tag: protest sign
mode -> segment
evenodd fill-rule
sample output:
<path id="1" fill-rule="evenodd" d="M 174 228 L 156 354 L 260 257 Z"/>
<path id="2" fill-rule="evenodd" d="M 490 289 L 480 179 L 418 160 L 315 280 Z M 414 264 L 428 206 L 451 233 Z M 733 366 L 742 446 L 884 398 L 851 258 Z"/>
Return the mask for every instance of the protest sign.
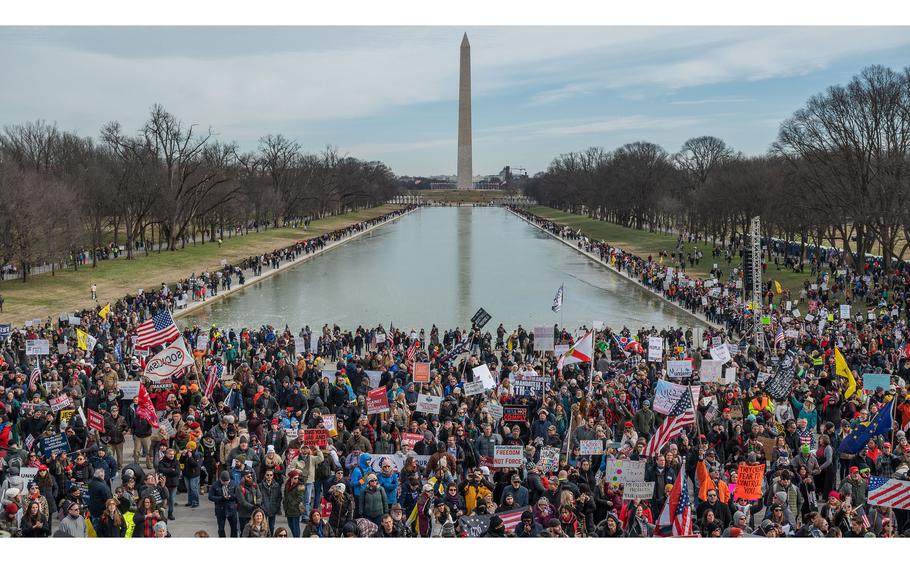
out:
<path id="1" fill-rule="evenodd" d="M 70 447 L 66 435 L 62 433 L 44 438 L 40 443 L 43 453 L 46 458 L 50 458 L 53 453 L 66 453 L 70 451 Z"/>
<path id="2" fill-rule="evenodd" d="M 615 459 L 611 458 L 607 460 L 605 475 L 604 479 L 612 483 L 621 483 L 644 482 L 646 460 Z"/>
<path id="3" fill-rule="evenodd" d="M 364 372 L 367 375 L 370 389 L 377 389 L 380 385 L 382 373 L 379 371 L 374 371 L 368 370 Z"/>
<path id="4" fill-rule="evenodd" d="M 604 453 L 603 440 L 596 439 L 594 440 L 580 440 L 579 443 L 580 455 L 600 455 Z"/>
<path id="5" fill-rule="evenodd" d="M 424 394 L 419 394 L 417 399 L 416 410 L 418 412 L 429 414 L 439 414 L 440 408 L 443 398 Z"/>
<path id="6" fill-rule="evenodd" d="M 653 498 L 654 492 L 655 482 L 651 482 L 638 481 L 623 484 L 622 492 L 623 500 L 628 501 L 637 499 L 642 500 L 648 500 Z"/>
<path id="7" fill-rule="evenodd" d="M 543 392 L 549 388 L 551 381 L 549 377 L 529 377 L 514 377 L 511 381 L 513 396 L 520 397 L 520 396 L 537 397 L 542 396 Z"/>
<path id="8" fill-rule="evenodd" d="M 487 406 L 487 410 L 490 415 L 497 423 L 501 421 L 503 417 L 504 411 L 502 406 L 498 404 L 490 404 Z"/>
<path id="9" fill-rule="evenodd" d="M 649 336 L 648 341 L 648 361 L 657 362 L 661 361 L 663 356 L 663 339 L 659 336 Z"/>
<path id="10" fill-rule="evenodd" d="M 540 454 L 538 464 L 544 472 L 553 472 L 558 470 L 559 463 L 560 449 L 556 447 L 549 446 L 545 446 L 540 448 Z"/>
<path id="11" fill-rule="evenodd" d="M 850 314 L 851 306 L 848 304 L 840 304 L 840 319 L 850 320 Z"/>
<path id="12" fill-rule="evenodd" d="M 5 341 L 10 336 L 11 330 L 11 322 L 6 324 L 0 324 L 0 341 Z"/>
<path id="13" fill-rule="evenodd" d="M 120 389 L 123 393 L 124 399 L 135 399 L 138 395 L 140 385 L 140 381 L 122 381 L 118 383 Z"/>
<path id="14" fill-rule="evenodd" d="M 176 435 L 176 429 L 172 424 L 169 418 L 163 418 L 159 420 L 159 428 L 165 431 L 168 437 L 172 437 Z"/>
<path id="15" fill-rule="evenodd" d="M 103 415 L 91 409 L 88 409 L 87 419 L 86 421 L 88 427 L 97 431 L 103 433 L 105 432 Z"/>
<path id="16" fill-rule="evenodd" d="M 534 350 L 541 352 L 553 351 L 555 346 L 554 343 L 554 333 L 552 327 L 542 326 L 544 327 L 535 327 L 533 331 L 534 335 Z"/>
<path id="17" fill-rule="evenodd" d="M 37 475 L 38 469 L 37 467 L 20 467 L 19 474 L 23 479 L 26 484 L 34 480 Z"/>
<path id="18" fill-rule="evenodd" d="M 60 411 L 59 415 L 61 426 L 68 425 L 74 415 L 75 415 L 76 411 L 75 409 L 65 409 Z"/>
<path id="19" fill-rule="evenodd" d="M 505 422 L 524 422 L 528 421 L 528 407 L 523 405 L 504 405 L 503 409 L 504 411 L 502 420 Z"/>
<path id="20" fill-rule="evenodd" d="M 389 411 L 388 391 L 384 386 L 368 391 L 366 401 L 366 409 L 368 415 L 377 414 Z"/>
<path id="21" fill-rule="evenodd" d="M 668 414 L 678 401 L 687 388 L 685 385 L 681 385 L 662 380 L 659 380 L 655 389 L 655 396 L 653 406 L 654 411 L 664 414 Z"/>
<path id="22" fill-rule="evenodd" d="M 62 395 L 60 396 L 49 400 L 51 407 L 51 411 L 55 412 L 59 411 L 71 405 L 71 399 L 66 395 Z"/>
<path id="23" fill-rule="evenodd" d="M 725 370 L 723 379 L 722 384 L 732 384 L 736 379 L 736 368 L 732 367 L 729 367 Z"/>
<path id="24" fill-rule="evenodd" d="M 891 382 L 891 378 L 890 374 L 884 374 L 866 373 L 862 375 L 863 385 L 863 389 L 867 391 L 874 391 L 879 387 L 886 391 L 890 390 Z"/>
<path id="25" fill-rule="evenodd" d="M 476 381 L 470 381 L 463 383 L 464 387 L 464 396 L 472 396 L 482 394 L 484 393 L 484 387 L 481 381 L 474 380 Z"/>
<path id="26" fill-rule="evenodd" d="M 496 384 L 495 380 L 489 368 L 486 364 L 485 364 L 472 368 L 472 373 L 475 379 L 481 381 L 485 389 L 491 389 L 495 388 Z"/>
<path id="27" fill-rule="evenodd" d="M 499 468 L 518 468 L 522 467 L 524 463 L 523 450 L 523 446 L 494 445 L 494 467 Z"/>
<path id="28" fill-rule="evenodd" d="M 305 429 L 303 443 L 305 447 L 313 447 L 326 448 L 328 441 L 328 431 L 323 428 L 313 428 L 311 429 Z"/>
<path id="29" fill-rule="evenodd" d="M 309 350 L 310 353 L 318 353 L 318 344 L 319 336 L 314 333 L 310 333 Z"/>
<path id="30" fill-rule="evenodd" d="M 337 435 L 336 423 L 336 419 L 335 415 L 327 415 L 323 417 L 323 425 L 329 436 L 333 437 Z"/>
<path id="31" fill-rule="evenodd" d="M 692 374 L 692 360 L 669 360 L 667 363 L 667 372 L 669 377 L 674 378 L 681 378 L 690 377 Z"/>
<path id="32" fill-rule="evenodd" d="M 391 465 L 392 472 L 398 473 L 404 469 L 404 459 L 400 456 L 396 454 L 372 454 L 373 459 L 372 460 L 371 467 L 374 473 L 382 473 L 382 467 L 385 463 Z"/>
<path id="33" fill-rule="evenodd" d="M 744 498 L 750 501 L 760 499 L 762 495 L 761 487 L 765 469 L 765 464 L 753 465 L 739 464 L 737 482 L 734 499 Z"/>
<path id="34" fill-rule="evenodd" d="M 401 434 L 402 442 L 407 442 L 412 450 L 416 444 L 424 439 L 422 434 L 410 432 L 406 432 Z"/>
<path id="35" fill-rule="evenodd" d="M 429 383 L 430 379 L 430 363 L 426 362 L 415 362 L 413 365 L 413 378 L 415 383 Z"/>
<path id="36" fill-rule="evenodd" d="M 700 382 L 706 383 L 709 382 L 717 382 L 721 379 L 723 363 L 722 362 L 710 359 L 706 359 L 701 361 L 700 374 Z"/>
<path id="37" fill-rule="evenodd" d="M 200 331 L 197 335 L 195 349 L 199 351 L 207 351 L 209 343 L 209 336 L 208 332 L 204 331 Z"/>
<path id="38" fill-rule="evenodd" d="M 726 363 L 733 359 L 730 354 L 729 348 L 727 344 L 721 344 L 710 349 L 711 359 L 721 361 L 722 363 Z"/>
<path id="39" fill-rule="evenodd" d="M 144 373 L 151 380 L 156 383 L 163 381 L 171 377 L 181 370 L 194 365 L 193 357 L 189 350 L 183 337 L 181 336 L 147 361 Z"/>
<path id="40" fill-rule="evenodd" d="M 30 356 L 47 355 L 49 354 L 49 340 L 35 339 L 33 340 L 26 340 L 26 355 Z"/>
<path id="41" fill-rule="evenodd" d="M 558 358 L 568 352 L 571 347 L 571 345 L 566 344 L 554 345 L 554 355 Z"/>

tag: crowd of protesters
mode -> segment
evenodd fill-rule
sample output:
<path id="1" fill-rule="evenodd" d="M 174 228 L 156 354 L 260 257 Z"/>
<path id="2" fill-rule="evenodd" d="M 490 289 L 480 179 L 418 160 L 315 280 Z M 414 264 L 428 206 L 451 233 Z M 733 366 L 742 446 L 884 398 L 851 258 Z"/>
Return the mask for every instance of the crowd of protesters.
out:
<path id="1" fill-rule="evenodd" d="M 680 478 L 690 490 L 692 533 L 705 537 L 898 537 L 910 528 L 908 511 L 867 504 L 870 476 L 908 480 L 910 401 L 906 382 L 910 376 L 902 274 L 891 278 L 834 273 L 788 301 L 803 313 L 766 308 L 768 340 L 757 347 L 738 319 L 751 317 L 724 282 L 707 283 L 601 243 L 583 242 L 612 265 L 672 299 L 698 298 L 687 305 L 717 316 L 718 325 L 701 330 L 605 328 L 594 332 L 592 361 L 567 365 L 540 344 L 570 345 L 588 330 L 552 328 L 553 338 L 535 338 L 533 328 L 396 329 L 365 325 L 349 331 L 330 325 L 303 330 L 188 328 L 181 333 L 196 358 L 196 366 L 169 380 L 153 382 L 144 376 L 143 365 L 154 354 L 133 349 L 133 331 L 155 312 L 174 307 L 175 291 L 166 288 L 117 301 L 105 319 L 97 311 L 80 313 L 78 326 L 98 340 L 92 351 L 82 350 L 71 318 L 11 331 L 2 346 L 0 409 L 0 528 L 16 536 L 166 537 L 183 508 L 210 507 L 220 537 L 648 537 L 663 534 L 660 515 Z M 657 386 L 673 360 L 692 360 L 692 376 L 671 381 L 701 386 L 695 402 L 696 421 L 651 455 L 645 449 L 666 416 L 655 408 Z M 624 499 L 624 486 L 606 475 L 610 458 L 645 461 L 644 481 L 654 483 L 651 498 Z M 855 453 L 839 452 L 840 442 L 893 400 L 894 428 Z M 829 293 L 840 277 L 862 298 L 885 298 L 873 317 L 843 317 Z M 764 386 L 787 352 L 795 356 L 796 367 L 787 397 L 775 401 Z M 713 345 L 727 344 L 732 355 L 721 380 L 702 381 L 700 370 Z M 740 466 L 766 465 L 758 498 L 735 497 Z M 844 355 L 858 386 L 853 394 L 835 369 L 834 348 Z M 26 354 L 27 339 L 48 338 L 52 354 L 37 359 Z M 891 375 L 889 387 L 866 391 L 861 378 L 868 372 Z M 520 448 L 520 464 L 496 467 L 498 447 Z M 480 365 L 487 365 L 494 382 L 479 391 L 469 388 Z M 302 252 L 299 245 L 247 263 L 283 262 Z M 639 347 L 660 336 L 662 357 L 650 362 Z M 138 383 L 156 411 L 155 420 L 139 411 Z M 215 360 L 225 369 L 206 396 Z M 422 395 L 441 398 L 434 412 L 421 405 Z M 86 415 L 103 417 L 103 431 L 88 427 Z M 426 380 L 416 374 L 413 362 L 430 363 Z M 388 408 L 369 412 L 378 390 Z M 582 453 L 592 440 L 600 440 L 601 453 Z M 556 234 L 575 236 L 562 226 L 545 225 Z"/>

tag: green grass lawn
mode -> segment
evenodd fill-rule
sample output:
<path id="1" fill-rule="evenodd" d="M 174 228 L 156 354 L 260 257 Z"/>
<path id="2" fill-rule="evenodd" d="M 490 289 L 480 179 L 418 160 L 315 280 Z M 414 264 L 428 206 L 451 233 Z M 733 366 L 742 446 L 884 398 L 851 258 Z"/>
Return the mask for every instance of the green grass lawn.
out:
<path id="1" fill-rule="evenodd" d="M 20 280 L 0 282 L 0 291 L 5 299 L 4 313 L 0 315 L 0 322 L 10 322 L 15 326 L 20 326 L 28 319 L 55 317 L 62 312 L 95 307 L 89 291 L 93 282 L 97 284 L 99 306 L 136 292 L 141 288 L 148 289 L 159 287 L 162 282 L 173 283 L 190 275 L 220 268 L 222 259 L 232 263 L 252 255 L 264 253 L 290 245 L 299 240 L 315 236 L 396 210 L 398 205 L 383 205 L 348 214 L 326 218 L 311 222 L 308 229 L 281 228 L 224 239 L 220 248 L 217 243 L 189 244 L 183 249 L 172 252 L 152 252 L 147 257 L 141 251 L 132 262 L 122 259 L 102 261 L 93 269 L 90 264 L 77 270 L 58 271 L 53 277 L 50 273 L 33 276 L 24 284 Z"/>
<path id="2" fill-rule="evenodd" d="M 616 224 L 592 219 L 586 216 L 573 214 L 542 206 L 533 206 L 528 209 L 536 215 L 549 219 L 557 223 L 578 229 L 590 237 L 603 241 L 643 257 L 651 255 L 656 258 L 659 251 L 674 251 L 677 243 L 676 234 L 653 233 L 646 230 L 631 229 Z M 791 290 L 791 295 L 798 297 L 798 290 L 802 288 L 804 280 L 809 279 L 808 271 L 802 274 L 795 274 L 790 270 L 777 270 L 771 263 L 763 273 L 763 281 L 771 279 L 779 281 L 783 287 Z M 699 265 L 685 270 L 692 275 L 706 278 L 708 273 L 713 267 L 714 261 L 711 256 L 713 246 L 709 243 L 699 242 L 697 243 L 686 243 L 684 248 L 687 253 L 697 247 L 704 255 Z M 732 263 L 726 263 L 722 257 L 717 260 L 718 268 L 723 271 L 725 277 L 729 275 L 732 269 L 741 265 L 741 258 L 734 256 Z"/>

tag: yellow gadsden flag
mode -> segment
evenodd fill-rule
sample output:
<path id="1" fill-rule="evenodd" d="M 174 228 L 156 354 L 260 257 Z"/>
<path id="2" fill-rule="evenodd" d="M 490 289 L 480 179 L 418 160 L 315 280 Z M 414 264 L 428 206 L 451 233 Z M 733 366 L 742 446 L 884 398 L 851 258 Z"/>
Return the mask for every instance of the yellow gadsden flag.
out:
<path id="1" fill-rule="evenodd" d="M 77 340 L 77 344 L 78 348 L 83 350 L 87 350 L 88 346 L 88 338 L 89 334 L 82 330 L 78 328 L 76 330 Z"/>
<path id="2" fill-rule="evenodd" d="M 774 280 L 773 282 L 774 286 L 774 292 L 779 295 L 782 294 L 782 287 L 779 281 Z"/>
<path id="3" fill-rule="evenodd" d="M 845 400 L 849 399 L 854 393 L 856 389 L 856 382 L 852 372 L 849 368 L 844 358 L 839 349 L 835 347 L 835 357 L 836 375 L 847 379 L 848 385 L 844 393 Z"/>
<path id="4" fill-rule="evenodd" d="M 111 306 L 110 303 L 109 303 L 99 310 L 98 315 L 102 318 L 106 320 L 111 310 Z"/>

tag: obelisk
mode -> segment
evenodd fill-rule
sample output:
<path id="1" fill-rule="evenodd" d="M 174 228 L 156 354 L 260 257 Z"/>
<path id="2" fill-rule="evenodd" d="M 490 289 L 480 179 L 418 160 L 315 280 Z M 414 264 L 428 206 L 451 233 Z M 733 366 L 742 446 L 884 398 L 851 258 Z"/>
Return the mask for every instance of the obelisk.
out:
<path id="1" fill-rule="evenodd" d="M 458 147 L 457 170 L 457 189 L 473 189 L 472 158 L 471 97 L 471 77 L 470 46 L 466 32 L 460 46 L 459 110 L 458 117 Z"/>

